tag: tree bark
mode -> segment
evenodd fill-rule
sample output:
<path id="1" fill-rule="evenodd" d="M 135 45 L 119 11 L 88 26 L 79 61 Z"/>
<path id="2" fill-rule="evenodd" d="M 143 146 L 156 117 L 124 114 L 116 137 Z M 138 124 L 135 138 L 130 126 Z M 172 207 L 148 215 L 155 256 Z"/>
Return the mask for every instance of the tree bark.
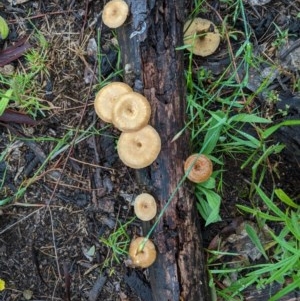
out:
<path id="1" fill-rule="evenodd" d="M 185 127 L 186 107 L 183 52 L 175 49 L 183 44 L 184 0 L 128 0 L 127 2 L 130 6 L 131 14 L 126 25 L 121 27 L 117 32 L 125 73 L 125 81 L 131 85 L 135 90 L 145 95 L 151 104 L 152 110 L 151 125 L 159 132 L 162 142 L 162 149 L 158 158 L 149 168 L 137 171 L 137 180 L 146 190 L 154 195 L 158 203 L 158 207 L 161 211 L 170 197 L 174 195 L 162 218 L 155 229 L 152 238 L 157 247 L 158 255 L 156 262 L 149 269 L 153 301 L 186 300 L 191 301 L 210 300 L 204 254 L 203 252 L 199 217 L 197 213 L 191 184 L 186 181 L 182 184 L 180 182 L 184 175 L 183 166 L 184 160 L 189 156 L 189 141 L 186 131 L 176 139 L 173 138 Z M 144 226 L 144 231 L 148 231 L 149 227 Z"/>

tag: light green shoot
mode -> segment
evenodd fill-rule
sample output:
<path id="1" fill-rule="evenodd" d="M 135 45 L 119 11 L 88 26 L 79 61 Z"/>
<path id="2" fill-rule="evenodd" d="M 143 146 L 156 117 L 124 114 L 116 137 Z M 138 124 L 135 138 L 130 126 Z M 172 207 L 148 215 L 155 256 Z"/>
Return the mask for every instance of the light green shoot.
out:
<path id="1" fill-rule="evenodd" d="M 100 237 L 100 242 L 101 242 L 109 249 L 108 258 L 110 258 L 110 262 L 112 266 L 114 261 L 120 264 L 120 260 L 122 256 L 127 256 L 128 254 L 128 249 L 130 241 L 130 237 L 127 233 L 127 228 L 135 219 L 135 217 L 130 220 L 127 223 L 123 224 L 118 220 L 118 228 L 115 229 L 108 237 L 109 238 Z"/>

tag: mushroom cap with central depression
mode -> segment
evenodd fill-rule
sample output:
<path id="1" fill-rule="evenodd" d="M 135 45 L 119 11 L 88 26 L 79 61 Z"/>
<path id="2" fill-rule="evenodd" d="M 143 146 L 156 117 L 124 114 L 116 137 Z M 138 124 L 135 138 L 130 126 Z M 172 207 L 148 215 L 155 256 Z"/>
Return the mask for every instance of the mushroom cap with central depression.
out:
<path id="1" fill-rule="evenodd" d="M 151 113 L 151 107 L 149 101 L 142 95 L 136 92 L 131 92 L 122 95 L 118 98 L 114 105 L 112 112 L 112 121 L 115 127 L 124 132 L 129 132 L 138 130 L 147 125 L 149 121 Z"/>
<path id="2" fill-rule="evenodd" d="M 212 174 L 213 170 L 213 165 L 210 159 L 206 156 L 202 154 L 191 154 L 186 160 L 184 164 L 184 170 L 189 180 L 195 183 L 200 183 L 204 182 L 208 180 Z"/>
<path id="3" fill-rule="evenodd" d="M 157 212 L 157 205 L 155 200 L 153 196 L 147 193 L 143 193 L 138 195 L 135 199 L 134 204 L 134 211 L 137 217 L 143 221 L 148 221 L 154 218 Z"/>
<path id="4" fill-rule="evenodd" d="M 161 149 L 161 140 L 159 134 L 151 125 L 147 125 L 140 130 L 133 132 L 122 132 L 119 139 L 117 147 L 118 154 L 122 162 L 127 166 L 136 169 L 140 169 L 146 167 L 150 165 L 155 161 L 158 156 Z"/>
<path id="5" fill-rule="evenodd" d="M 119 97 L 124 94 L 132 91 L 132 88 L 128 85 L 122 82 L 112 82 L 102 88 L 96 95 L 94 105 L 95 111 L 99 118 L 106 122 L 111 123 L 112 121 L 112 111 L 115 104 L 118 98 Z"/>
<path id="6" fill-rule="evenodd" d="M 129 249 L 129 255 L 131 259 L 134 266 L 137 267 L 146 268 L 153 264 L 156 258 L 156 251 L 155 246 L 151 240 L 143 237 L 138 237 L 131 242 Z"/>
<path id="7" fill-rule="evenodd" d="M 129 12 L 129 8 L 126 2 L 122 0 L 110 0 L 104 7 L 102 15 L 102 20 L 104 24 L 110 28 L 117 28 L 121 26 L 126 20 Z"/>
<path id="8" fill-rule="evenodd" d="M 188 46 L 187 49 L 197 55 L 204 57 L 210 55 L 216 51 L 220 43 L 220 35 L 218 30 L 214 24 L 210 21 L 206 19 L 198 18 L 194 18 L 196 19 L 187 21 L 184 25 L 184 44 Z"/>

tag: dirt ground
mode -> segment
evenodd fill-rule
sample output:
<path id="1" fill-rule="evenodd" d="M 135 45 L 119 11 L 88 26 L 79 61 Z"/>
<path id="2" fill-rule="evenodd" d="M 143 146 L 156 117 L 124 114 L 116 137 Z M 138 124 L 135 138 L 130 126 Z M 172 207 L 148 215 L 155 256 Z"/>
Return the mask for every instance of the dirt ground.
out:
<path id="1" fill-rule="evenodd" d="M 101 70 L 103 78 L 108 77 L 117 66 L 118 60 L 114 46 L 115 41 L 109 29 L 101 24 L 102 1 L 54 1 L 31 1 L 18 5 L 11 5 L 6 2 L 0 3 L 0 14 L 7 19 L 11 30 L 9 38 L 1 47 L 6 47 L 26 35 L 33 35 L 29 40 L 33 48 L 38 45 L 33 33 L 36 29 L 45 37 L 49 46 L 46 51 L 48 73 L 38 74 L 40 84 L 38 95 L 50 109 L 44 116 L 37 114 L 38 125 L 1 121 L 0 126 L 0 149 L 1 153 L 0 174 L 2 181 L 0 193 L 1 199 L 13 196 L 22 188 L 27 188 L 19 199 L 0 207 L 0 278 L 5 279 L 7 289 L 0 293 L 0 300 L 10 301 L 25 300 L 131 300 L 144 300 L 141 294 L 135 292 L 133 283 L 137 272 L 141 278 L 147 278 L 147 272 L 135 271 L 126 266 L 126 255 L 121 255 L 118 262 L 114 260 L 112 251 L 100 238 L 108 239 L 121 225 L 133 219 L 132 201 L 139 190 L 133 173 L 120 162 L 116 154 L 115 145 L 118 132 L 107 126 L 96 118 L 93 107 L 96 84 L 90 80 L 94 71 L 99 76 L 95 53 L 87 48 L 91 38 L 100 42 L 106 55 L 102 61 Z M 276 38 L 274 22 L 283 29 L 288 29 L 297 42 L 300 37 L 300 1 L 283 1 L 277 0 L 263 6 L 253 6 L 246 4 L 246 15 L 255 37 L 256 45 L 270 45 Z M 286 151 L 271 158 L 271 164 L 277 167 L 266 178 L 265 188 L 271 191 L 274 184 L 284 189 L 295 201 L 299 201 L 300 189 L 299 142 L 299 128 L 295 135 L 283 132 L 275 138 L 291 144 Z M 204 246 L 208 246 L 215 235 L 240 215 L 235 203 L 247 203 L 241 191 L 250 175 L 248 170 L 238 170 L 236 161 L 229 157 L 226 162 L 230 166 L 225 173 L 221 212 L 223 221 L 203 229 Z M 125 229 L 129 238 L 141 232 L 141 224 L 136 219 Z M 229 6 L 218 1 L 209 1 L 221 15 L 227 13 Z M 300 117 L 300 107 L 296 101 L 293 117 Z M 221 62 L 218 57 L 211 57 L 206 63 Z M 127 236 L 121 233 L 119 240 L 128 244 Z M 284 85 L 288 91 L 293 81 L 289 78 Z M 23 62 L 21 58 L 12 63 L 16 68 Z M 275 87 L 278 92 L 284 92 L 280 84 Z M 58 141 L 64 141 L 64 145 L 58 148 Z M 266 105 L 261 103 L 262 110 L 266 110 Z M 299 69 L 293 73 L 297 78 Z M 110 80 L 119 79 L 117 75 Z M 242 23 L 238 29 L 243 30 Z"/>

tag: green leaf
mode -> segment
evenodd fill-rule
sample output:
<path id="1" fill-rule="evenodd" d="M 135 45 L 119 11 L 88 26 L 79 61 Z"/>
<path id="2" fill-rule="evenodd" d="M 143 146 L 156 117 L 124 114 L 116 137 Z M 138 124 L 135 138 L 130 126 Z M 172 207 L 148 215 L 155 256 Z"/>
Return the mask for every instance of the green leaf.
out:
<path id="1" fill-rule="evenodd" d="M 280 123 L 269 128 L 262 132 L 262 138 L 265 139 L 267 138 L 280 128 L 283 126 L 295 126 L 300 125 L 300 120 L 287 120 Z"/>
<path id="2" fill-rule="evenodd" d="M 1 16 L 0 17 L 0 38 L 4 40 L 5 39 L 6 39 L 9 33 L 9 28 L 7 23 L 5 19 Z"/>
<path id="3" fill-rule="evenodd" d="M 269 301 L 273 301 L 282 300 L 282 297 L 290 293 L 291 292 L 296 292 L 294 291 L 300 287 L 300 277 L 297 277 L 294 281 L 275 294 L 275 295 L 270 298 Z"/>
<path id="4" fill-rule="evenodd" d="M 293 235 L 296 240 L 300 241 L 300 226 L 299 228 L 300 223 L 299 214 L 298 214 L 293 211 L 291 213 L 291 218 L 287 218 L 285 222 L 285 223 L 289 230 Z"/>
<path id="5" fill-rule="evenodd" d="M 259 250 L 266 260 L 268 260 L 268 257 L 260 240 L 255 230 L 251 225 L 247 224 L 245 225 L 245 229 L 249 237 L 258 250 Z"/>
<path id="6" fill-rule="evenodd" d="M 284 221 L 286 217 L 286 216 L 284 212 L 283 212 L 274 204 L 273 200 L 272 200 L 268 197 L 267 196 L 261 189 L 261 188 L 256 185 L 255 186 L 257 192 L 261 198 L 269 208 L 271 210 L 279 217 L 281 217 Z"/>
<path id="7" fill-rule="evenodd" d="M 205 226 L 207 226 L 210 224 L 221 220 L 221 218 L 219 214 L 220 210 L 221 198 L 218 194 L 211 190 L 206 188 L 200 187 L 200 191 L 195 193 L 197 197 L 199 202 L 198 201 L 197 207 L 201 215 L 205 220 L 206 222 Z M 205 198 L 201 197 L 204 193 Z"/>
<path id="8" fill-rule="evenodd" d="M 294 208 L 296 209 L 300 208 L 300 206 L 298 205 L 294 202 L 293 201 L 282 189 L 275 189 L 275 193 L 278 198 L 283 202 L 289 206 Z"/>
<path id="9" fill-rule="evenodd" d="M 8 89 L 5 93 L 0 100 L 0 116 L 2 115 L 7 107 L 11 96 L 13 92 L 13 90 L 12 89 Z"/>
<path id="10" fill-rule="evenodd" d="M 253 215 L 258 217 L 261 218 L 272 221 L 277 221 L 282 222 L 283 220 L 282 218 L 273 216 L 263 212 L 241 205 L 237 205 L 239 204 L 235 205 L 240 209 L 248 213 L 253 214 Z"/>
<path id="11" fill-rule="evenodd" d="M 255 145 L 257 146 L 255 147 L 259 147 L 261 143 L 260 141 L 251 135 L 243 131 L 237 130 L 236 131 L 237 133 L 244 137 Z"/>
<path id="12" fill-rule="evenodd" d="M 228 119 L 228 123 L 235 122 L 253 123 L 271 123 L 271 121 L 269 119 L 263 118 L 253 114 L 247 114 L 241 113 L 243 114 L 239 114 L 235 115 Z"/>
<path id="13" fill-rule="evenodd" d="M 269 231 L 270 234 L 277 243 L 286 251 L 288 251 L 297 256 L 300 257 L 298 247 L 294 248 L 291 242 L 285 240 L 285 239 L 275 235 L 272 231 Z M 289 259 L 291 258 L 291 254 L 290 256 L 286 258 Z"/>
<path id="14" fill-rule="evenodd" d="M 273 271 L 268 279 L 266 279 L 265 283 L 268 284 L 269 284 L 275 281 L 282 283 L 284 282 L 284 277 L 291 274 L 293 270 L 293 268 L 297 263 L 299 261 L 299 257 L 297 256 L 289 256 L 288 259 L 289 259 L 287 263 L 275 271 Z"/>
<path id="15" fill-rule="evenodd" d="M 209 189 L 214 189 L 215 187 L 216 182 L 214 178 L 210 177 L 207 181 L 197 184 L 197 186 L 203 187 Z M 200 187 L 199 189 L 201 189 Z"/>
<path id="16" fill-rule="evenodd" d="M 257 149 L 258 146 L 257 145 L 252 143 L 252 141 L 249 141 L 241 139 L 235 136 L 229 134 L 228 136 L 232 138 L 231 139 L 235 142 L 230 142 L 225 144 L 227 147 L 227 145 L 230 146 L 230 145 L 235 146 L 245 146 L 249 148 L 256 149 Z"/>
<path id="17" fill-rule="evenodd" d="M 211 112 L 209 113 L 213 116 L 210 118 L 210 126 L 206 134 L 204 139 L 202 148 L 200 152 L 207 155 L 211 153 L 219 140 L 221 131 L 223 127 L 226 122 L 227 118 L 223 112 L 219 111 L 215 112 Z"/>

